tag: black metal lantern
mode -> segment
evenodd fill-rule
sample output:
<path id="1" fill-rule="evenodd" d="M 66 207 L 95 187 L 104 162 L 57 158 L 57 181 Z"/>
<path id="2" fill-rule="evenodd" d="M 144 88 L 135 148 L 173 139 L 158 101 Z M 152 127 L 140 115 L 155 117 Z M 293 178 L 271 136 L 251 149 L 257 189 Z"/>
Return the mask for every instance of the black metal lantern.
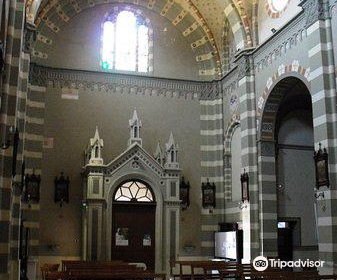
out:
<path id="1" fill-rule="evenodd" d="M 20 141 L 19 135 L 19 131 L 17 127 L 15 129 L 11 126 L 9 129 L 9 137 L 6 142 L 7 143 L 2 143 L 1 147 L 0 147 L 2 150 L 6 150 L 10 148 L 10 146 L 13 146 L 12 153 L 12 177 L 15 177 L 16 173 L 16 166 L 18 150 L 19 141 Z M 13 139 L 10 138 L 12 137 Z"/>
<path id="2" fill-rule="evenodd" d="M 247 173 L 244 168 L 244 172 L 245 173 L 241 174 L 240 180 L 241 182 L 242 196 L 242 202 L 249 201 L 249 177 L 248 173 Z"/>
<path id="3" fill-rule="evenodd" d="M 184 177 L 182 177 L 182 181 L 181 181 L 179 190 L 180 192 L 180 197 L 182 209 L 183 211 L 187 209 L 189 207 L 190 203 L 189 193 L 190 191 L 190 184 L 188 181 L 187 184 L 184 180 Z"/>
<path id="4" fill-rule="evenodd" d="M 55 189 L 54 202 L 56 203 L 60 202 L 60 207 L 62 207 L 63 202 L 69 203 L 69 177 L 65 178 L 63 174 L 63 172 L 61 172 L 61 175 L 58 179 L 56 176 L 54 181 Z"/>
<path id="5" fill-rule="evenodd" d="M 23 194 L 25 183 L 25 161 L 23 158 L 21 169 L 21 189 L 20 187 L 21 194 Z"/>
<path id="6" fill-rule="evenodd" d="M 216 204 L 215 197 L 216 188 L 214 183 L 210 184 L 209 179 L 207 179 L 207 183 L 202 183 L 202 204 L 203 208 L 206 208 L 211 207 L 215 208 Z"/>
<path id="7" fill-rule="evenodd" d="M 33 169 L 33 174 L 26 174 L 25 179 L 25 195 L 24 193 L 25 201 L 28 202 L 34 202 L 38 203 L 40 199 L 40 185 L 41 179 L 40 175 L 36 175 Z"/>
<path id="8" fill-rule="evenodd" d="M 320 142 L 318 151 L 315 151 L 314 156 L 315 163 L 316 183 L 316 188 L 319 189 L 319 188 L 324 186 L 329 187 L 330 183 L 329 180 L 328 159 L 328 154 L 326 149 L 325 147 L 322 151 L 321 144 Z"/>

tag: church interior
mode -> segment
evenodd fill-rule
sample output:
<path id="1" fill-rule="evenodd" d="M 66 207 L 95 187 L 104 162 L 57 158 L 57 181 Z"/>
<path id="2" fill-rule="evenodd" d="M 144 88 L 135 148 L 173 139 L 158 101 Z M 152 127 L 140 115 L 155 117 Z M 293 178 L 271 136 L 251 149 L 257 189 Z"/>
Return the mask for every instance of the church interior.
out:
<path id="1" fill-rule="evenodd" d="M 337 279 L 337 31 L 337 0 L 0 0 L 0 263 L 0 280 L 41 280 L 164 279 Z M 287 262 L 287 268 L 274 267 L 273 260 Z M 309 263 L 294 264 L 299 260 Z"/>

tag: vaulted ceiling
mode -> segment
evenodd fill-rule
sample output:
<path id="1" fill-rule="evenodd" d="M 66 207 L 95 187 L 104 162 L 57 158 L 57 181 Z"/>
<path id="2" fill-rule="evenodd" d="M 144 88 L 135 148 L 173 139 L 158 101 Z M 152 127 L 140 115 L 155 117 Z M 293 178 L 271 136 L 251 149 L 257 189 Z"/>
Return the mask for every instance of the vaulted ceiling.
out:
<path id="1" fill-rule="evenodd" d="M 36 26 L 39 31 L 45 29 L 57 33 L 71 18 L 85 9 L 90 8 L 98 4 L 111 3 L 127 3 L 141 6 L 154 11 L 171 21 L 181 32 L 190 44 L 193 51 L 200 66 L 200 75 L 211 76 L 221 75 L 223 69 L 221 55 L 223 51 L 226 38 L 225 26 L 229 26 L 229 32 L 231 32 L 234 39 L 234 43 L 237 49 L 241 49 L 245 47 L 250 47 L 254 42 L 254 27 L 252 23 L 256 22 L 257 6 L 258 0 L 28 0 L 26 9 L 27 13 L 27 21 Z M 41 32 L 39 39 L 48 44 L 48 37 Z M 40 55 L 37 51 L 35 55 Z"/>

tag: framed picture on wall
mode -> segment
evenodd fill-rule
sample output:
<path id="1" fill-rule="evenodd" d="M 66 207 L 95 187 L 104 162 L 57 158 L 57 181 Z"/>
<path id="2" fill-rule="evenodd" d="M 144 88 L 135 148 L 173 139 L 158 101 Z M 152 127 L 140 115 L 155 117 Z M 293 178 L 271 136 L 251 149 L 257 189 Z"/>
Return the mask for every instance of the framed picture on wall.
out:
<path id="1" fill-rule="evenodd" d="M 55 192 L 54 195 L 54 202 L 56 203 L 60 202 L 60 205 L 61 207 L 63 202 L 69 203 L 69 180 L 68 176 L 67 178 L 64 177 L 63 172 L 61 172 L 61 176 L 58 178 L 56 177 L 54 181 Z"/>
<path id="2" fill-rule="evenodd" d="M 184 179 L 184 177 L 182 177 L 182 181 L 181 181 L 179 190 L 180 194 L 181 205 L 182 207 L 182 211 L 186 210 L 189 207 L 190 203 L 189 195 L 190 189 L 190 183 L 188 182 L 186 183 Z"/>
<path id="3" fill-rule="evenodd" d="M 115 234 L 115 245 L 118 246 L 129 246 L 129 228 L 118 228 L 116 233 Z"/>
<path id="4" fill-rule="evenodd" d="M 34 202 L 38 203 L 40 199 L 40 185 L 41 179 L 40 175 L 36 175 L 33 170 L 33 174 L 26 174 L 25 179 L 25 190 L 24 197 L 26 202 Z"/>
<path id="5" fill-rule="evenodd" d="M 322 151 L 321 144 L 319 144 L 319 150 L 314 153 L 315 166 L 316 180 L 316 188 L 319 189 L 319 188 L 324 186 L 329 187 L 330 184 L 329 179 L 328 158 L 328 154 L 326 149 L 325 147 Z"/>
<path id="6" fill-rule="evenodd" d="M 208 180 L 207 183 L 202 183 L 202 206 L 205 208 L 211 207 L 215 208 L 216 203 L 215 198 L 215 184 L 213 183 L 211 184 Z"/>
<path id="7" fill-rule="evenodd" d="M 249 201 L 249 178 L 248 174 L 244 169 L 244 173 L 242 174 L 241 175 L 240 179 L 241 183 L 242 195 L 242 202 Z"/>

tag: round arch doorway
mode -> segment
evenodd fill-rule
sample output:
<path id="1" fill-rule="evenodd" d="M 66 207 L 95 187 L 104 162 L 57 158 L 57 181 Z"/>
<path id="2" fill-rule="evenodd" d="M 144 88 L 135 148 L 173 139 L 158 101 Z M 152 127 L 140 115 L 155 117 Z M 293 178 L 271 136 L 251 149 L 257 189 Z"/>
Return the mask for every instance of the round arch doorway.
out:
<path id="1" fill-rule="evenodd" d="M 259 151 L 258 151 L 260 171 L 262 175 L 259 183 L 261 187 L 260 199 L 262 221 L 261 226 L 261 254 L 270 257 L 277 257 L 283 260 L 304 259 L 310 254 L 310 259 L 314 260 L 318 257 L 317 238 L 316 207 L 314 198 L 315 178 L 314 162 L 313 158 L 314 148 L 313 116 L 311 95 L 306 81 L 296 76 L 281 76 L 271 88 L 262 111 L 259 138 Z"/>
<path id="2" fill-rule="evenodd" d="M 136 179 L 122 182 L 117 188 L 113 196 L 112 213 L 111 260 L 120 260 L 128 262 L 145 263 L 148 270 L 154 271 L 155 267 L 155 231 L 156 203 L 154 193 L 149 185 L 143 181 Z"/>

